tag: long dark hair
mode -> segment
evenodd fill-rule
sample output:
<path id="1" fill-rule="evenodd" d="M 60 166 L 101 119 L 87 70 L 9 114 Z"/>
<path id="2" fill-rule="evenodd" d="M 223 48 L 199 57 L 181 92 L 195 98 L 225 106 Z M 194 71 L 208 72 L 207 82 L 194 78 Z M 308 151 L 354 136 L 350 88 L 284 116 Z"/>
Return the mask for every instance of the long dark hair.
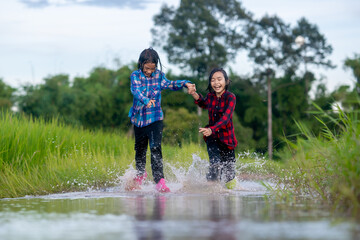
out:
<path id="1" fill-rule="evenodd" d="M 225 90 L 228 90 L 228 88 L 230 84 L 231 81 L 230 80 L 226 72 L 223 68 L 214 68 L 210 73 L 208 81 L 208 86 L 206 90 L 208 90 L 210 92 L 214 92 L 213 88 L 211 86 L 211 80 L 213 76 L 216 72 L 221 72 L 223 75 L 225 80 L 226 86 L 225 85 Z"/>
<path id="2" fill-rule="evenodd" d="M 138 69 L 144 70 L 143 69 L 144 64 L 149 63 L 154 63 L 157 68 L 158 64 L 160 65 L 160 69 L 162 72 L 162 66 L 159 55 L 158 54 L 154 49 L 150 47 L 142 51 L 139 57 L 138 64 Z"/>

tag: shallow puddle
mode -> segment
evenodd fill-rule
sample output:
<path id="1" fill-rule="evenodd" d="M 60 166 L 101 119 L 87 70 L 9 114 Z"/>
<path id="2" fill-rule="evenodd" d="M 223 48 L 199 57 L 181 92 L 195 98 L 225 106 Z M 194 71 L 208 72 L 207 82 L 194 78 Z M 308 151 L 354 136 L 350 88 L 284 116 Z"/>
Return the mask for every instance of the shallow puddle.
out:
<path id="1" fill-rule="evenodd" d="M 29 196 L 24 198 L 0 200 L 0 240 L 17 239 L 149 239 L 297 239 L 359 239 L 360 226 L 349 221 L 336 222 L 337 219 L 326 210 L 307 201 L 289 206 L 267 198 L 268 193 L 260 183 L 249 181 L 242 181 L 238 189 L 230 191 L 218 186 L 211 186 L 198 184 L 186 186 L 182 183 L 170 183 L 171 193 L 161 194 L 154 191 L 154 185 L 150 183 L 146 184 L 143 189 L 131 192 L 125 191 L 122 186 L 95 191 L 56 194 L 38 197 Z"/>

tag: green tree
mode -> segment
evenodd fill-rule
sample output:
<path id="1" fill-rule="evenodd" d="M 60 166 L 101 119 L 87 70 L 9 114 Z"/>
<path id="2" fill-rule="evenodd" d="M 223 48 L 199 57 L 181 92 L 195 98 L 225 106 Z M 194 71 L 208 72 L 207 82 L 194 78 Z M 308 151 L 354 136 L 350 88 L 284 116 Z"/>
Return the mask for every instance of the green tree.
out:
<path id="1" fill-rule="evenodd" d="M 325 111 L 327 111 L 331 109 L 332 108 L 332 104 L 334 100 L 335 99 L 331 98 L 327 92 L 326 84 L 322 83 L 318 85 L 315 92 L 315 97 L 313 101 L 318 106 Z"/>
<path id="2" fill-rule="evenodd" d="M 305 68 L 305 93 L 307 97 L 311 88 L 310 84 L 311 82 L 311 78 L 307 76 L 308 72 L 307 66 L 311 65 L 320 66 L 327 68 L 336 68 L 328 58 L 332 53 L 333 50 L 331 45 L 327 43 L 325 36 L 319 32 L 317 25 L 311 23 L 304 17 L 297 21 L 297 25 L 292 29 L 292 40 L 301 39 L 297 43 L 300 47 L 296 49 L 297 57 L 297 63 L 304 62 Z"/>
<path id="3" fill-rule="evenodd" d="M 130 91 L 130 81 L 129 77 L 132 70 L 127 66 L 123 66 L 115 71 L 101 67 L 97 67 L 93 69 L 88 77 L 76 77 L 71 85 L 67 75 L 57 75 L 48 77 L 44 79 L 44 83 L 33 86 L 29 85 L 24 87 L 25 94 L 19 98 L 19 107 L 25 113 L 37 117 L 43 117 L 47 119 L 58 117 L 67 123 L 81 125 L 86 128 L 93 129 L 100 128 L 107 129 L 120 128 L 126 131 L 129 127 L 129 121 L 127 114 L 130 108 L 132 97 Z"/>
<path id="4" fill-rule="evenodd" d="M 168 109 L 165 114 L 164 121 L 164 143 L 181 146 L 183 142 L 197 141 L 198 137 L 198 130 L 200 122 L 199 118 L 195 113 L 191 113 L 186 109 L 182 107 L 178 109 Z"/>
<path id="5" fill-rule="evenodd" d="M 360 95 L 360 54 L 355 54 L 353 58 L 347 58 L 345 61 L 344 65 L 346 68 L 350 68 L 353 72 L 353 74 L 356 80 L 356 90 L 359 95 Z"/>
<path id="6" fill-rule="evenodd" d="M 178 64 L 184 69 L 188 69 L 202 79 L 214 66 L 224 66 L 229 60 L 234 58 L 238 50 L 245 47 L 247 42 L 247 37 L 244 27 L 250 19 L 250 14 L 246 12 L 239 2 L 235 0 L 221 1 L 223 0 L 199 0 L 195 1 L 189 0 L 181 0 L 180 5 L 177 9 L 163 5 L 159 14 L 153 17 L 155 26 L 152 30 L 153 42 L 154 46 L 161 46 L 168 55 L 168 59 L 170 63 Z"/>
<path id="7" fill-rule="evenodd" d="M 333 100 L 332 108 L 336 108 L 336 105 L 339 105 L 342 109 L 343 111 L 348 113 L 351 112 L 356 112 L 354 111 L 360 108 L 360 105 L 359 96 L 355 87 L 353 90 L 349 87 L 351 86 L 343 85 L 341 86 L 340 86 L 335 90 L 331 93 L 331 97 Z"/>
<path id="8" fill-rule="evenodd" d="M 295 76 L 293 71 L 287 71 L 283 77 L 273 79 L 273 83 L 275 87 L 272 92 L 273 100 L 273 115 L 274 119 L 273 123 L 274 141 L 274 146 L 280 149 L 283 145 L 283 138 L 284 136 L 288 138 L 298 133 L 298 129 L 295 123 L 294 125 L 294 120 L 306 119 L 308 107 L 306 102 L 306 98 L 304 92 L 305 85 L 303 79 Z"/>
<path id="9" fill-rule="evenodd" d="M 129 121 L 127 117 L 127 113 L 130 108 L 131 99 L 130 86 L 130 81 L 129 77 L 131 73 L 131 69 L 127 66 L 122 66 L 116 71 L 100 67 L 94 68 L 88 78 L 77 78 L 74 80 L 73 89 L 78 94 L 78 106 L 80 123 L 88 128 L 98 128 L 100 127 L 105 129 L 112 128 L 120 128 L 124 130 L 127 129 Z"/>
<path id="10" fill-rule="evenodd" d="M 69 89 L 69 79 L 68 75 L 62 74 L 58 74 L 60 75 L 51 76 L 44 79 L 46 83 L 33 86 L 29 85 L 22 87 L 25 94 L 19 97 L 19 106 L 22 111 L 27 114 L 32 115 L 35 117 L 39 117 L 41 116 L 47 119 L 60 115 L 59 107 L 68 108 L 69 105 L 63 102 L 64 99 L 69 100 L 61 94 Z"/>
<path id="11" fill-rule="evenodd" d="M 256 149 L 256 143 L 254 139 L 253 138 L 253 129 L 243 126 L 240 121 L 237 115 L 234 112 L 233 117 L 233 122 L 235 135 L 237 140 L 238 140 L 238 144 L 237 151 L 241 151 L 254 150 Z"/>
<path id="12" fill-rule="evenodd" d="M 266 142 L 266 115 L 267 111 L 265 102 L 266 96 L 266 92 L 262 83 L 258 81 L 256 82 L 248 78 L 243 78 L 239 76 L 232 72 L 230 72 L 229 77 L 231 80 L 230 91 L 236 95 L 236 103 L 235 112 L 239 119 L 239 122 L 247 129 L 251 129 L 252 133 L 251 136 L 247 135 L 240 134 L 240 136 L 236 135 L 239 141 L 247 141 L 250 148 L 257 150 L 255 151 L 263 152 L 267 145 Z M 243 142 L 242 144 L 247 144 Z"/>
<path id="13" fill-rule="evenodd" d="M 194 100 L 193 97 L 187 94 L 187 90 L 188 89 L 184 88 L 181 90 L 177 91 L 165 90 L 161 92 L 162 98 L 161 96 L 162 106 L 163 110 L 165 111 L 168 109 L 176 109 L 183 108 L 187 109 L 190 113 L 196 113 L 197 111 L 197 105 L 194 104 Z M 199 90 L 200 82 L 198 79 L 191 77 L 182 75 L 178 76 L 173 75 L 170 70 L 166 75 L 167 78 L 171 80 L 179 79 L 180 80 L 188 80 L 196 84 L 196 85 Z"/>
<path id="14" fill-rule="evenodd" d="M 291 83 L 290 78 L 283 78 L 288 79 L 287 83 L 281 82 L 281 86 L 276 86 L 276 83 L 272 83 L 272 78 L 276 77 L 274 73 L 281 70 L 286 74 L 295 72 L 301 62 L 305 60 L 305 65 L 310 64 L 318 66 L 330 67 L 334 67 L 331 62 L 327 57 L 331 54 L 332 50 L 331 45 L 327 44 L 325 37 L 319 32 L 317 26 L 309 23 L 305 18 L 301 18 L 293 29 L 276 16 L 264 16 L 258 21 L 253 21 L 251 29 L 255 34 L 254 40 L 250 48 L 249 56 L 257 65 L 258 75 L 266 79 L 267 85 L 268 124 L 268 152 L 271 159 L 273 146 L 273 131 L 272 127 L 274 105 L 272 101 L 274 91 L 271 89 L 291 86 L 295 83 Z M 304 103 L 306 107 L 308 95 L 310 89 L 309 82 L 314 79 L 313 74 L 308 72 L 306 68 L 304 76 L 305 82 L 304 94 L 306 100 Z M 302 46 L 297 48 L 294 41 L 295 37 L 300 35 L 304 42 L 296 41 Z"/>
<path id="15" fill-rule="evenodd" d="M 15 93 L 16 89 L 11 87 L 3 82 L 3 81 L 0 77 L 0 110 L 3 109 L 11 109 L 14 103 L 14 98 L 13 94 Z"/>
<path id="16" fill-rule="evenodd" d="M 291 46 L 292 41 L 291 34 L 291 30 L 289 25 L 284 23 L 279 17 L 266 15 L 258 21 L 253 22 L 253 29 L 256 35 L 256 36 L 249 52 L 249 58 L 254 61 L 260 74 L 260 80 L 265 77 L 267 84 L 267 121 L 268 151 L 269 157 L 271 160 L 273 153 L 273 138 L 272 96 L 272 79 L 274 76 L 275 70 L 282 69 L 286 70 L 294 65 L 294 52 Z"/>

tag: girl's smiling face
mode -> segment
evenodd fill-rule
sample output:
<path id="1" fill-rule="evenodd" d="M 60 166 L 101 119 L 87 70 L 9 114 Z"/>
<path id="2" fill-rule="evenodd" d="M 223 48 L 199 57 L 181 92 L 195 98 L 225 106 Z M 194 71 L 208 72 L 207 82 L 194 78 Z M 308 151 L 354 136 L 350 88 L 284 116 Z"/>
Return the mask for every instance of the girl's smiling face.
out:
<path id="1" fill-rule="evenodd" d="M 226 86 L 226 81 L 222 72 L 219 71 L 214 73 L 211 79 L 211 81 L 210 83 L 212 88 L 215 92 L 218 98 L 219 97 L 220 97 L 225 90 Z"/>
<path id="2" fill-rule="evenodd" d="M 154 63 L 145 63 L 143 66 L 143 72 L 146 77 L 150 77 L 152 73 L 156 70 L 156 64 Z"/>

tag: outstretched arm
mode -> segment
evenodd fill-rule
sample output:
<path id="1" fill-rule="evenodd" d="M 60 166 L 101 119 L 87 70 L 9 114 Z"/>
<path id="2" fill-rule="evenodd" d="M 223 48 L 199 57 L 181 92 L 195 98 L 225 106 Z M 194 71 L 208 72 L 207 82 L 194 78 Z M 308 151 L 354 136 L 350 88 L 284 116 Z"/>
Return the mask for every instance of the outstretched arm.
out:
<path id="1" fill-rule="evenodd" d="M 198 95 L 196 91 L 196 86 L 195 84 L 187 83 L 186 82 L 186 86 L 188 89 L 188 94 L 193 95 L 191 96 L 195 99 L 193 100 L 198 100 L 200 96 L 199 97 L 199 93 Z"/>
<path id="2" fill-rule="evenodd" d="M 187 87 L 186 83 L 187 84 L 191 84 L 191 82 L 187 80 L 181 80 L 171 81 L 166 78 L 164 73 L 160 73 L 162 74 L 161 79 L 161 87 L 162 91 L 163 89 L 176 90 L 174 91 L 182 89 L 183 87 Z"/>

